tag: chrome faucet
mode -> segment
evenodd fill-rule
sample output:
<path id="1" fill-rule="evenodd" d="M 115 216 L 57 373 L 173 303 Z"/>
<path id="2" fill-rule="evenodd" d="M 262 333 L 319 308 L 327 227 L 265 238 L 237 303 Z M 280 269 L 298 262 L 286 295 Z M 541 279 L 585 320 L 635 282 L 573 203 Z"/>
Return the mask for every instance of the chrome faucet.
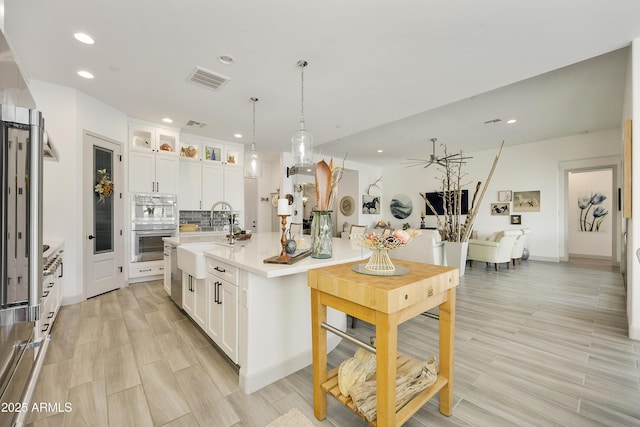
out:
<path id="1" fill-rule="evenodd" d="M 236 240 L 235 234 L 233 229 L 236 215 L 233 211 L 232 207 L 229 202 L 223 201 L 218 201 L 213 204 L 211 208 L 210 215 L 210 225 L 213 226 L 213 220 L 215 208 L 220 205 L 228 206 L 230 212 L 228 213 L 229 217 L 229 244 L 235 244 Z"/>

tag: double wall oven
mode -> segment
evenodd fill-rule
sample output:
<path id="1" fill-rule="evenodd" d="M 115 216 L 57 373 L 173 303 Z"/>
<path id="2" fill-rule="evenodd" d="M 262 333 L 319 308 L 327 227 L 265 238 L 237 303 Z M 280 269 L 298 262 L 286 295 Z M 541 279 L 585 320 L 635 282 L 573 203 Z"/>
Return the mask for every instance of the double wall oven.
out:
<path id="1" fill-rule="evenodd" d="M 131 232 L 131 262 L 141 262 L 162 260 L 164 252 L 164 237 L 175 237 L 178 226 L 178 209 L 176 196 L 167 194 L 144 194 L 138 193 L 132 195 L 131 212 L 132 223 Z"/>

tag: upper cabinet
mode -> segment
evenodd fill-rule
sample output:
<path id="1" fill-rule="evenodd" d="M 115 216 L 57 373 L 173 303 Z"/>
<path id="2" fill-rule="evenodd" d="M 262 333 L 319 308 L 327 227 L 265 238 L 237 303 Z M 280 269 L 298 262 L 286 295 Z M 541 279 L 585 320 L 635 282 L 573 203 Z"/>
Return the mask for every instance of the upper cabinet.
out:
<path id="1" fill-rule="evenodd" d="M 129 135 L 130 149 L 145 152 L 153 152 L 160 153 L 164 155 L 178 156 L 180 130 L 154 126 L 143 122 L 131 121 L 129 124 Z"/>
<path id="2" fill-rule="evenodd" d="M 177 194 L 179 189 L 179 131 L 175 129 L 165 128 L 151 125 L 144 122 L 133 121 L 129 122 L 129 188 L 130 192 L 159 193 Z"/>
<path id="3" fill-rule="evenodd" d="M 242 164 L 243 158 L 243 149 L 242 145 L 182 133 L 180 144 L 180 176 L 178 201 L 180 210 L 208 210 L 215 202 L 223 200 L 231 203 L 235 210 L 243 210 L 244 200 L 244 185 Z"/>

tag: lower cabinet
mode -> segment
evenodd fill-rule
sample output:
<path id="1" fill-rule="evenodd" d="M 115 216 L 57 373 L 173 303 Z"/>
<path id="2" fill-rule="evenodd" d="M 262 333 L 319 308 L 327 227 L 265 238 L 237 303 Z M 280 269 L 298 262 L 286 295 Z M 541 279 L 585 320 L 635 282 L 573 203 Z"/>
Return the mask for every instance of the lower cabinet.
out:
<path id="1" fill-rule="evenodd" d="M 202 329 L 213 341 L 234 363 L 238 363 L 238 315 L 239 295 L 237 283 L 237 269 L 223 262 L 207 259 L 207 279 L 197 279 L 185 272 L 182 272 L 182 308 Z"/>
<path id="2" fill-rule="evenodd" d="M 209 275 L 207 279 L 207 283 L 209 295 L 209 308 L 206 328 L 206 332 L 211 338 L 227 355 L 236 364 L 238 360 L 238 286 L 218 277 Z"/>
<path id="3" fill-rule="evenodd" d="M 183 292 L 182 307 L 183 309 L 201 328 L 206 329 L 207 307 L 207 294 L 206 279 L 197 279 L 183 271 L 182 276 L 182 294 Z"/>

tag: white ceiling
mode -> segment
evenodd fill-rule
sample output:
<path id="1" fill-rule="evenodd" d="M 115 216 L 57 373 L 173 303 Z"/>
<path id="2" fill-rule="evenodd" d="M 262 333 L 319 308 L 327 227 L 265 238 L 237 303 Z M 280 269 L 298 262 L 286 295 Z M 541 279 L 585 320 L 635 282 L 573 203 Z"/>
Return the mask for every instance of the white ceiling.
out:
<path id="1" fill-rule="evenodd" d="M 84 0 L 24 0 L 5 3 L 5 33 L 27 77 L 75 88 L 134 117 L 161 123 L 162 117 L 171 117 L 179 128 L 191 120 L 207 123 L 206 128 L 182 131 L 233 141 L 233 133 L 244 133 L 243 143 L 251 143 L 251 96 L 260 98 L 256 108 L 257 145 L 259 150 L 290 151 L 290 136 L 297 130 L 300 113 L 300 70 L 295 63 L 301 58 L 310 62 L 305 71 L 305 115 L 307 127 L 315 136 L 318 152 L 376 165 L 409 157 L 427 158 L 432 149 L 428 138 L 436 137 L 452 151 L 473 151 L 498 145 L 501 140 L 514 144 L 615 127 L 620 124 L 628 53 L 623 49 L 640 34 L 640 1 L 562 0 L 515 1 L 509 0 L 404 1 L 336 0 L 219 1 L 211 0 L 158 1 L 154 0 L 91 2 Z M 196 65 L 231 78 L 219 91 L 213 91 L 186 82 Z M 81 45 L 72 36 L 76 31 L 88 32 L 97 42 L 92 46 Z M 84 68 L 95 74 L 94 80 L 84 80 L 75 73 Z M 233 65 L 223 65 L 217 58 L 228 54 L 236 60 Z M 504 122 L 488 126 L 482 122 L 498 118 Z M 511 118 L 519 120 L 511 126 L 504 123 Z"/>

